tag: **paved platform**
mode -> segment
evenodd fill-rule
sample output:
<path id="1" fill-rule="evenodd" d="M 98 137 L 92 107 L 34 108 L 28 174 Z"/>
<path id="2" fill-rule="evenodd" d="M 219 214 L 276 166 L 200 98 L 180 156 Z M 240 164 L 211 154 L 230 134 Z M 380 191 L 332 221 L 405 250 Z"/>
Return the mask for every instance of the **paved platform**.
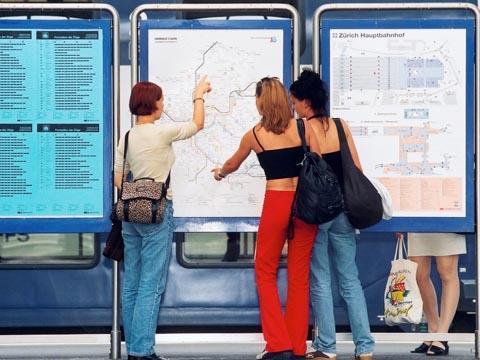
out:
<path id="1" fill-rule="evenodd" d="M 36 346 L 0 346 L 0 360 L 16 360 L 20 359 L 29 360 L 109 360 L 109 346 L 68 345 L 50 345 Z M 170 360 L 254 360 L 259 346 L 251 346 L 241 348 L 227 344 L 219 345 L 200 345 L 196 347 L 191 344 L 187 346 L 169 345 L 157 347 L 157 353 L 166 356 Z M 403 344 L 377 344 L 375 359 L 382 360 L 419 360 L 426 359 L 425 355 L 414 355 L 408 353 L 416 344 Z M 473 344 L 451 344 L 451 354 L 440 359 L 452 359 L 459 360 L 474 359 Z M 339 343 L 338 360 L 353 360 L 353 345 L 349 343 Z M 122 348 L 122 359 L 126 359 L 126 352 Z"/>
<path id="2" fill-rule="evenodd" d="M 72 335 L 64 336 L 49 335 L 47 336 L 0 336 L 0 360 L 99 360 L 109 360 L 109 335 L 101 335 L 84 337 Z M 222 334 L 223 341 L 201 341 L 204 336 L 197 334 L 198 342 L 182 339 L 180 333 L 175 336 L 176 341 L 172 341 L 164 336 L 157 337 L 157 353 L 165 356 L 170 360 L 254 360 L 256 354 L 263 349 L 263 342 L 257 341 L 259 335 L 249 338 L 244 342 L 237 340 L 242 335 L 236 334 Z M 421 354 L 409 354 L 410 350 L 419 344 L 408 341 L 377 341 L 375 356 L 375 360 L 418 360 L 435 359 Z M 441 357 L 441 359 L 469 360 L 474 359 L 474 346 L 471 335 L 467 341 L 450 341 L 450 355 Z M 338 341 L 338 360 L 352 360 L 354 348 L 351 340 L 343 341 Z M 122 359 L 126 359 L 124 344 L 122 344 Z"/>

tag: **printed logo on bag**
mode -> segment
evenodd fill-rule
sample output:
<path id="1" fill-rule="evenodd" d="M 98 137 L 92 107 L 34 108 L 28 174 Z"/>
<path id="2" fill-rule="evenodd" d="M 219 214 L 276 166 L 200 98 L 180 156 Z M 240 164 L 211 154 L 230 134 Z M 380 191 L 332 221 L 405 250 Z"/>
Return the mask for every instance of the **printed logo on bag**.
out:
<path id="1" fill-rule="evenodd" d="M 403 304 L 406 296 L 408 296 L 409 290 L 407 290 L 405 283 L 406 277 L 403 273 L 406 271 L 402 271 L 402 273 L 395 273 L 391 275 L 393 275 L 389 286 L 389 290 L 387 294 L 387 299 L 389 299 L 391 305 L 396 305 Z"/>
<path id="2" fill-rule="evenodd" d="M 386 296 L 390 303 L 390 305 L 394 306 L 394 309 L 386 309 L 385 315 L 399 316 L 397 315 L 408 315 L 409 312 L 413 305 L 411 300 L 407 300 L 410 291 L 407 287 L 407 275 L 405 274 L 410 274 L 410 271 L 406 270 L 402 270 L 390 274 L 390 278 L 391 278 Z"/>

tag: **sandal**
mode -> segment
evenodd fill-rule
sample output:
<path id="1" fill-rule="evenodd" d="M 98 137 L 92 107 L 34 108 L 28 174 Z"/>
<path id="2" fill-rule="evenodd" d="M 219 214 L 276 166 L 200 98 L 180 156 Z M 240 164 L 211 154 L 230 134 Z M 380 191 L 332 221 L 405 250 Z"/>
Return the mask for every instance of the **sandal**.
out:
<path id="1" fill-rule="evenodd" d="M 446 341 L 441 341 L 436 343 L 440 343 L 445 347 L 443 348 L 439 346 L 433 344 L 436 342 L 432 342 L 432 345 L 431 345 L 426 353 L 427 356 L 441 356 L 448 355 L 449 353 L 449 349 L 448 342 Z"/>
<path id="2" fill-rule="evenodd" d="M 422 344 L 413 350 L 410 351 L 410 353 L 427 353 L 427 352 L 430 347 L 432 343 L 433 342 L 423 342 Z"/>

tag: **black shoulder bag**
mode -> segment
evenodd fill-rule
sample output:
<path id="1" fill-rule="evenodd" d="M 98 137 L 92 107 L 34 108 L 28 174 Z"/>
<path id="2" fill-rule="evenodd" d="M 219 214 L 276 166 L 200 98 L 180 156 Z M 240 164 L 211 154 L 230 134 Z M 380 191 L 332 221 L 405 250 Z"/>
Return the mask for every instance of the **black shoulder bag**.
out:
<path id="1" fill-rule="evenodd" d="M 115 212 L 112 212 L 111 218 L 112 226 L 111 230 L 108 235 L 102 254 L 106 257 L 116 261 L 122 261 L 124 254 L 124 244 L 122 234 L 122 224 L 120 220 L 116 217 Z"/>
<path id="2" fill-rule="evenodd" d="M 120 261 L 123 260 L 124 252 L 124 243 L 122 235 L 122 222 L 118 217 L 116 211 L 116 204 L 114 204 L 111 214 L 110 218 L 112 222 L 112 227 L 108 235 L 102 254 L 106 257 L 116 261 Z M 122 184 L 123 182 L 124 172 L 125 168 L 126 156 L 126 149 L 128 145 L 129 130 L 125 135 L 125 146 L 123 159 L 122 176 Z"/>
<path id="3" fill-rule="evenodd" d="M 317 154 L 308 150 L 305 135 L 304 119 L 297 119 L 297 128 L 301 139 L 304 152 L 304 157 L 301 163 L 301 167 L 294 199 L 292 204 L 290 220 L 287 235 L 288 240 L 293 237 L 293 217 L 297 217 L 307 223 L 312 224 L 321 224 L 330 221 L 343 211 L 343 198 L 339 182 L 334 172 L 325 160 Z"/>
<path id="4" fill-rule="evenodd" d="M 350 222 L 355 228 L 360 229 L 366 228 L 376 224 L 382 219 L 383 211 L 382 200 L 380 195 L 374 186 L 364 174 L 358 169 L 354 163 L 346 138 L 342 123 L 339 118 L 334 118 L 339 138 L 342 162 L 343 176 L 343 191 L 345 206 L 345 212 Z"/>

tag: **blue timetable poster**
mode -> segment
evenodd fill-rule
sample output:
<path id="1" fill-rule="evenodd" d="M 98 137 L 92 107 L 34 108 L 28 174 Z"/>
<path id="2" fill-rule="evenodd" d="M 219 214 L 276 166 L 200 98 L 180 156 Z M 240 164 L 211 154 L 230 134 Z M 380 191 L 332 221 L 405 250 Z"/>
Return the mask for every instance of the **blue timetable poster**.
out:
<path id="1" fill-rule="evenodd" d="M 0 226 L 0 230 L 31 232 L 53 232 L 100 231 L 108 229 L 108 214 L 111 202 L 111 151 L 110 48 L 110 33 L 105 21 L 24 21 L 0 21 Z"/>

